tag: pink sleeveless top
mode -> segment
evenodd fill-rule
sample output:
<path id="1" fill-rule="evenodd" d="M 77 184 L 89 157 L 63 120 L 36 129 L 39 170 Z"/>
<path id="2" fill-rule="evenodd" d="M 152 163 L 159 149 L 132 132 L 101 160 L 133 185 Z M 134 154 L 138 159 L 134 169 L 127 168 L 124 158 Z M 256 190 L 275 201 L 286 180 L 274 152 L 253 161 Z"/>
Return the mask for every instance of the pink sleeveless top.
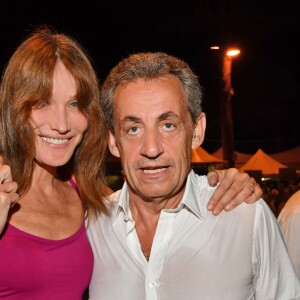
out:
<path id="1" fill-rule="evenodd" d="M 61 240 L 50 240 L 38 237 L 24 232 L 9 224 L 6 230 L 0 237 L 0 299 L 29 300 L 69 300 L 81 300 L 82 296 L 90 281 L 93 267 L 93 255 L 92 250 L 86 235 L 86 230 L 84 222 L 76 233 L 69 237 Z"/>

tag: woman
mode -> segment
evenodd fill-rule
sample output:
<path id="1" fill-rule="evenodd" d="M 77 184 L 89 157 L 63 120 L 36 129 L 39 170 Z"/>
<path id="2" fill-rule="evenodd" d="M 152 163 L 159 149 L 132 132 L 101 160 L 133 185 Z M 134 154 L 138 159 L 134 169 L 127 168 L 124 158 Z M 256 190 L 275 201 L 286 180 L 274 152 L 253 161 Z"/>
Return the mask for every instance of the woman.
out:
<path id="1" fill-rule="evenodd" d="M 105 187 L 103 169 L 106 150 L 106 127 L 99 103 L 99 88 L 96 75 L 86 54 L 78 43 L 66 35 L 54 33 L 43 27 L 35 32 L 19 46 L 11 58 L 3 75 L 0 90 L 0 106 L 1 124 L 0 128 L 1 148 L 5 164 L 11 167 L 12 175 L 8 166 L 0 168 L 0 257 L 0 299 L 57 299 L 81 299 L 91 277 L 93 264 L 93 254 L 85 232 L 85 217 L 98 217 L 106 209 L 101 199 L 110 191 Z M 238 192 L 235 205 L 243 201 L 251 190 L 251 184 L 245 185 L 250 177 L 232 169 L 226 172 L 227 179 L 223 181 L 215 200 L 219 199 L 229 185 L 234 181 L 233 188 Z M 258 185 L 255 193 L 248 198 L 249 202 L 258 199 L 261 195 Z M 19 202 L 16 192 L 17 186 L 11 179 L 18 183 Z M 226 199 L 232 199 L 233 190 Z M 211 183 L 216 182 L 216 176 L 211 179 Z"/>
<path id="2" fill-rule="evenodd" d="M 54 34 L 45 28 L 35 33 L 20 45 L 10 60 L 3 76 L 0 92 L 1 100 L 1 146 L 5 163 L 11 166 L 13 179 L 18 183 L 20 198 L 9 214 L 7 226 L 0 241 L 0 267 L 2 271 L 0 277 L 0 298 L 27 299 L 80 299 L 90 280 L 93 263 L 93 254 L 86 236 L 84 221 L 86 216 L 91 215 L 98 216 L 105 208 L 100 200 L 105 194 L 105 189 L 98 188 L 104 184 L 103 165 L 106 148 L 106 141 L 103 137 L 106 131 L 99 103 L 99 90 L 96 75 L 86 55 L 77 42 L 67 36 Z M 78 192 L 71 178 L 72 173 L 78 185 Z"/>

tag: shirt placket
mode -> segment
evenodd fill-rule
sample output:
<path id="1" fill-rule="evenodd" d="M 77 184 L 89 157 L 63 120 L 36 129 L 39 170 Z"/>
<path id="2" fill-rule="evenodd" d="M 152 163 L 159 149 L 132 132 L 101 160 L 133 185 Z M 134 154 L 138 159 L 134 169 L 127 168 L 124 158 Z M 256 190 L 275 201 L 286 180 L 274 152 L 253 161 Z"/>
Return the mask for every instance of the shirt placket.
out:
<path id="1" fill-rule="evenodd" d="M 168 245 L 170 241 L 172 234 L 174 223 L 175 218 L 178 213 L 172 212 L 162 211 L 160 217 L 151 249 L 151 253 L 149 261 L 145 267 L 145 282 L 146 300 L 156 300 L 160 299 L 159 290 L 162 283 L 160 281 L 161 276 L 166 255 L 168 249 Z"/>

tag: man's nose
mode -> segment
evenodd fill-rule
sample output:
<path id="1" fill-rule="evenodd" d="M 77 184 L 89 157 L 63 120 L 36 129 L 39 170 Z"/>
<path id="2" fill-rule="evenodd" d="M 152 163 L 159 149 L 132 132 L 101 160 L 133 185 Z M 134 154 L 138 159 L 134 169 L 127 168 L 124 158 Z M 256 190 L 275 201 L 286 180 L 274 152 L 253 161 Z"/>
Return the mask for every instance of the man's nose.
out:
<path id="1" fill-rule="evenodd" d="M 158 130 L 156 129 L 149 129 L 144 133 L 143 137 L 141 150 L 141 154 L 148 157 L 153 158 L 157 157 L 161 154 L 163 153 L 163 148 L 162 137 Z"/>

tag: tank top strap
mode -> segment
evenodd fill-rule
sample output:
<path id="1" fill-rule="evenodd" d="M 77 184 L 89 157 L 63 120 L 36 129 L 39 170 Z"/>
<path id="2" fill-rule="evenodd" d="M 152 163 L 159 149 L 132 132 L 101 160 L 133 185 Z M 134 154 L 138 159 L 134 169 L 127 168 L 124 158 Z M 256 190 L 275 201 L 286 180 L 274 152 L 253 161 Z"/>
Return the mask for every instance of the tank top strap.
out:
<path id="1" fill-rule="evenodd" d="M 75 191 L 76 191 L 80 198 L 80 193 L 77 185 L 73 178 L 71 177 L 69 180 L 69 182 Z"/>

